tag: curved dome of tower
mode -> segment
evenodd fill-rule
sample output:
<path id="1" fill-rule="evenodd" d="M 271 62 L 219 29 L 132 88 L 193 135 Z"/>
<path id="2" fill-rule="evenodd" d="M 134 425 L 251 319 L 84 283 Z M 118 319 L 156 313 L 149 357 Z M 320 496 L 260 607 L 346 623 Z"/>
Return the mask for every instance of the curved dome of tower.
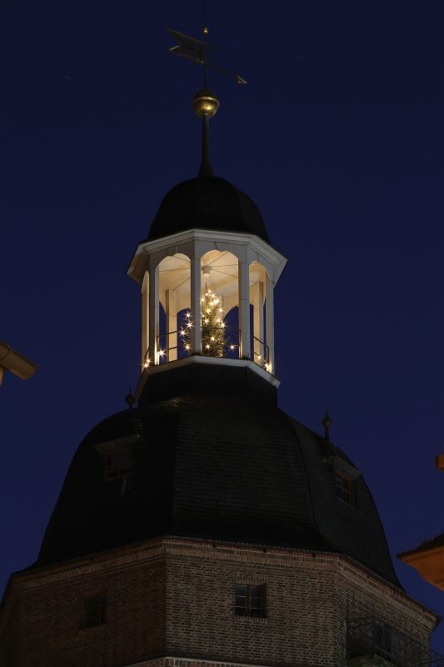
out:
<path id="1" fill-rule="evenodd" d="M 174 234 L 194 228 L 218 231 L 237 232 L 254 234 L 269 243 L 269 238 L 261 215 L 258 208 L 250 198 L 226 180 L 218 177 L 210 176 L 201 176 L 181 183 L 172 188 L 164 198 L 152 223 L 148 236 L 149 241 Z"/>
<path id="2" fill-rule="evenodd" d="M 70 467 L 43 542 L 37 565 L 45 565 L 162 536 L 173 536 L 275 547 L 286 547 L 343 554 L 400 588 L 392 563 L 381 522 L 370 492 L 362 476 L 342 451 L 283 412 L 276 405 L 275 390 L 247 367 L 190 365 L 150 376 L 141 406 L 112 415 L 93 428 L 80 445 Z M 131 472 L 107 479 L 104 473 L 104 455 L 119 451 L 131 452 Z M 337 496 L 337 469 L 355 472 L 353 505 Z"/>

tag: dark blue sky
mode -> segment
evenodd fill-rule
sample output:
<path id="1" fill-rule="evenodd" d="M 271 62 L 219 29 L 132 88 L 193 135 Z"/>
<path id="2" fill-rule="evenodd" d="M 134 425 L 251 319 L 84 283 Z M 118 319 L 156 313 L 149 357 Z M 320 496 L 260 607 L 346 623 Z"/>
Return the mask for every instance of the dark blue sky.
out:
<path id="1" fill-rule="evenodd" d="M 434 470 L 433 457 L 443 451 L 443 344 L 444 10 L 440 3 L 316 3 L 209 0 L 210 37 L 220 66 L 244 76 L 249 85 L 240 87 L 219 74 L 209 81 L 221 99 L 221 108 L 211 127 L 213 170 L 246 192 L 261 208 L 273 245 L 289 258 L 276 291 L 277 369 L 280 407 L 316 431 L 327 404 L 333 418 L 332 439 L 354 460 L 372 489 L 393 555 L 443 531 L 444 477 Z M 0 337 L 40 364 L 37 375 L 27 383 L 7 375 L 0 391 L 2 464 L 0 585 L 4 585 L 9 573 L 33 562 L 66 471 L 77 445 L 95 422 L 124 407 L 128 386 L 137 384 L 139 363 L 139 299 L 137 286 L 124 275 L 137 242 L 145 238 L 160 201 L 171 186 L 198 173 L 200 129 L 189 102 L 201 83 L 200 68 L 167 54 L 172 42 L 165 25 L 199 36 L 201 2 L 92 3 L 13 3 L 3 10 L 0 69 L 1 196 L 0 281 L 2 292 Z M 399 577 L 412 597 L 444 614 L 444 597 L 401 563 L 397 565 Z M 444 628 L 436 632 L 435 647 L 444 654 Z"/>

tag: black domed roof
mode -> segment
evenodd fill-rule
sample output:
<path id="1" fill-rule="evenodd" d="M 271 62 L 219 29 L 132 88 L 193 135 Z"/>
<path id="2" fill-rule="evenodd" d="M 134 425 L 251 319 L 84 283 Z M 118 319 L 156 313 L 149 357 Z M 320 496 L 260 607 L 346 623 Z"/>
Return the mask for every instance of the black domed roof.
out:
<path id="1" fill-rule="evenodd" d="M 212 176 L 200 176 L 194 179 L 180 183 L 171 189 L 164 198 L 154 219 L 148 235 L 148 241 L 153 240 L 194 228 L 219 231 L 238 232 L 254 234 L 269 243 L 269 239 L 263 220 L 258 208 L 251 199 L 226 180 Z"/>
<path id="2" fill-rule="evenodd" d="M 355 479 L 355 502 L 352 507 L 336 496 L 335 467 L 338 462 L 351 470 L 352 464 L 340 450 L 277 408 L 274 388 L 247 368 L 191 365 L 151 376 L 153 383 L 140 407 L 113 415 L 96 426 L 82 442 L 73 460 L 43 542 L 37 565 L 44 565 L 161 536 L 174 536 L 305 549 L 344 554 L 399 587 L 381 523 L 370 492 L 361 474 Z M 103 457 L 107 448 L 131 447 L 132 471 L 130 484 L 121 479 L 104 480 Z"/>

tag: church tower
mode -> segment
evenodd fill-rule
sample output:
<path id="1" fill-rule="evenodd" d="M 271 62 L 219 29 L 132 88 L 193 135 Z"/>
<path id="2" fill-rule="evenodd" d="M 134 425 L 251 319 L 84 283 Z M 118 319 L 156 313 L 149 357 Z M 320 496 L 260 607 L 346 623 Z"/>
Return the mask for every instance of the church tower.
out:
<path id="1" fill-rule="evenodd" d="M 429 650 L 429 637 L 437 622 L 436 615 L 406 595 L 395 574 L 380 518 L 362 473 L 329 438 L 330 418 L 324 418 L 325 433 L 318 435 L 278 408 L 273 293 L 287 259 L 271 244 L 262 216 L 252 200 L 228 181 L 212 174 L 208 144 L 209 120 L 219 105 L 214 93 L 205 88 L 192 101 L 203 126 L 202 166 L 197 177 L 174 186 L 164 197 L 145 240 L 139 243 L 127 271 L 141 292 L 141 377 L 134 397 L 128 396 L 128 409 L 104 419 L 79 444 L 45 534 L 37 562 L 11 577 L 2 604 L 0 622 L 0 666 L 7 667 L 240 667 L 247 665 L 275 667 L 344 667 L 348 665 L 438 666 Z M 189 38 L 180 35 L 182 49 Z"/>

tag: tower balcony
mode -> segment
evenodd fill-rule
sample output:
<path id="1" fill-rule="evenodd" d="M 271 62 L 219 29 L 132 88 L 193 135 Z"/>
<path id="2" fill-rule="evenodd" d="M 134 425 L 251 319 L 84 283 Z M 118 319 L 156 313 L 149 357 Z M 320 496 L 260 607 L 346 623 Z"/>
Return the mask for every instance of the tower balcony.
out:
<path id="1" fill-rule="evenodd" d="M 262 340 L 250 334 L 250 346 L 246 354 L 241 354 L 241 344 L 242 338 L 241 329 L 225 327 L 201 327 L 201 356 L 223 359 L 248 359 L 271 374 L 271 367 L 269 353 L 269 346 Z M 165 333 L 158 336 L 157 341 L 157 355 L 155 359 L 147 349 L 144 364 L 145 369 L 153 365 L 163 365 L 181 359 L 186 359 L 192 355 L 192 346 L 186 331 L 183 327 L 182 329 Z"/>
<path id="2" fill-rule="evenodd" d="M 129 275 L 140 284 L 141 292 L 141 364 L 143 369 L 185 358 L 188 352 L 191 357 L 208 356 L 249 361 L 275 376 L 274 321 L 274 288 L 287 260 L 262 238 L 250 233 L 202 229 L 187 229 L 175 234 L 147 241 L 139 245 L 129 269 Z M 216 351 L 206 329 L 212 329 L 215 340 L 221 332 L 216 327 L 224 327 L 226 337 L 230 328 L 230 345 Z M 182 358 L 181 342 L 190 344 Z M 180 329 L 189 329 L 184 336 Z"/>
<path id="3" fill-rule="evenodd" d="M 346 664 L 351 667 L 444 667 L 444 657 L 429 648 L 428 644 L 417 641 L 408 635 L 374 617 L 365 617 L 348 623 L 346 644 L 347 650 Z"/>

